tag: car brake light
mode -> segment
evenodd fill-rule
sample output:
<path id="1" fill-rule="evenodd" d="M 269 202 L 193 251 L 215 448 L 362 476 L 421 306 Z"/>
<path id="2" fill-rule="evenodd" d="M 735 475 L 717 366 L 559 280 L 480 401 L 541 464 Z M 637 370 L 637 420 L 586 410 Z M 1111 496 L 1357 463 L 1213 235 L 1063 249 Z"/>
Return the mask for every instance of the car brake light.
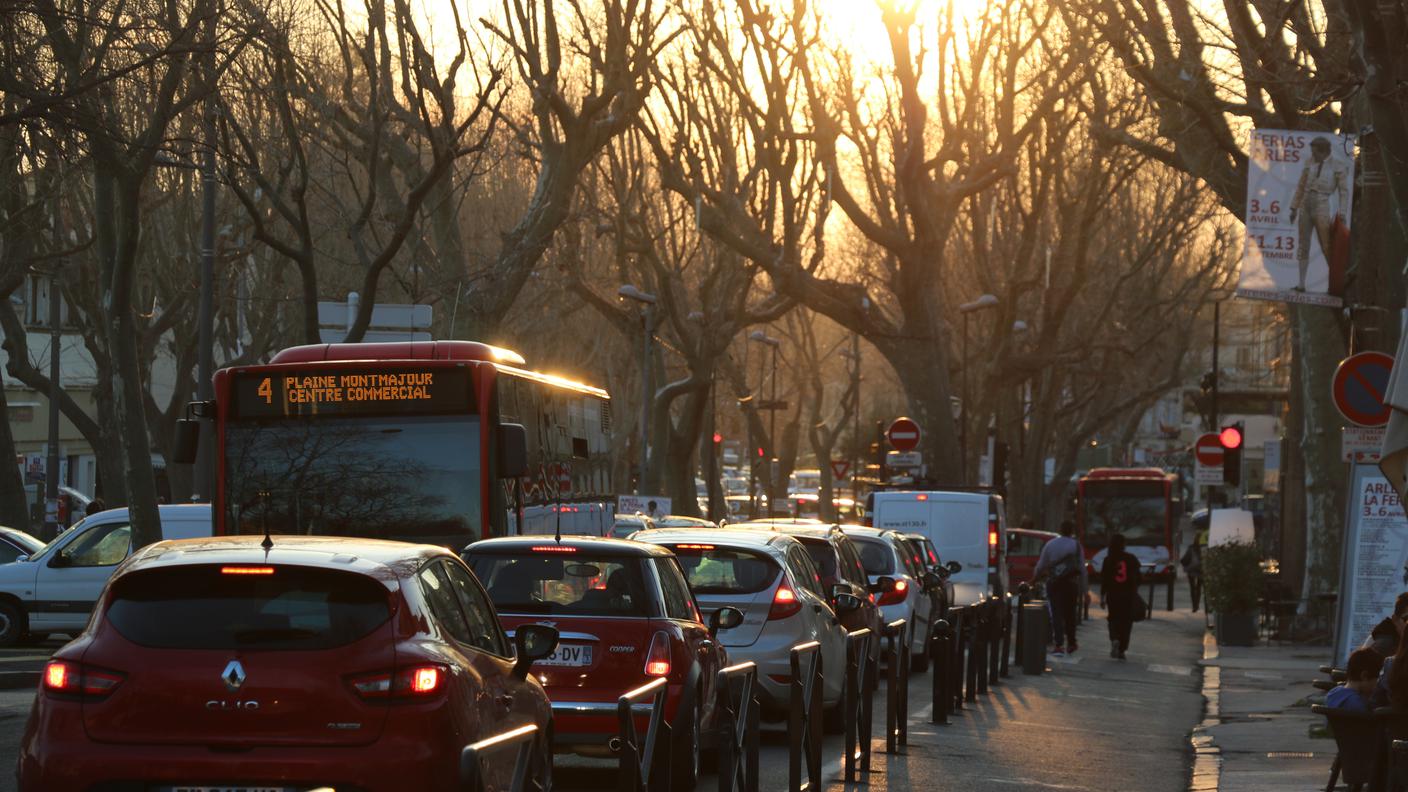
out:
<path id="1" fill-rule="evenodd" d="M 676 549 L 695 550 L 714 550 L 716 546 L 705 544 L 680 544 L 675 546 Z"/>
<path id="2" fill-rule="evenodd" d="M 645 666 L 645 673 L 650 676 L 664 677 L 669 675 L 671 670 L 670 653 L 670 640 L 667 633 L 661 631 L 654 634 L 648 653 Z"/>
<path id="3" fill-rule="evenodd" d="M 123 680 L 124 676 L 118 672 L 107 671 L 66 661 L 55 660 L 47 663 L 43 676 L 43 686 L 48 691 L 61 694 L 100 698 L 109 695 Z"/>
<path id="4" fill-rule="evenodd" d="M 883 592 L 877 604 L 882 605 L 890 605 L 899 604 L 905 601 L 909 585 L 906 580 L 896 580 L 893 589 Z"/>
<path id="5" fill-rule="evenodd" d="M 220 571 L 222 575 L 256 575 L 260 576 L 273 575 L 275 571 L 273 567 L 269 566 L 223 566 Z"/>
<path id="6" fill-rule="evenodd" d="M 998 533 L 998 527 L 996 521 L 991 521 L 989 528 L 989 535 L 988 539 L 989 545 L 989 558 L 988 560 L 989 566 L 996 566 L 998 562 L 998 557 L 999 553 L 998 542 L 999 538 Z"/>
<path id="7" fill-rule="evenodd" d="M 768 616 L 768 620 L 778 620 L 792 616 L 801 611 L 801 604 L 795 592 L 787 583 L 783 582 L 776 591 Z"/>
<path id="8" fill-rule="evenodd" d="M 353 677 L 350 681 L 351 687 L 364 699 L 399 699 L 424 697 L 436 694 L 442 689 L 446 674 L 442 667 L 434 665 L 424 665 L 405 668 L 392 671 L 380 672 Z"/>
<path id="9" fill-rule="evenodd" d="M 569 553 L 573 553 L 577 552 L 577 547 L 554 545 L 552 546 L 534 546 L 530 549 L 534 552 L 546 552 Z"/>
<path id="10" fill-rule="evenodd" d="M 928 494 L 919 494 L 915 497 L 917 501 L 928 501 Z"/>

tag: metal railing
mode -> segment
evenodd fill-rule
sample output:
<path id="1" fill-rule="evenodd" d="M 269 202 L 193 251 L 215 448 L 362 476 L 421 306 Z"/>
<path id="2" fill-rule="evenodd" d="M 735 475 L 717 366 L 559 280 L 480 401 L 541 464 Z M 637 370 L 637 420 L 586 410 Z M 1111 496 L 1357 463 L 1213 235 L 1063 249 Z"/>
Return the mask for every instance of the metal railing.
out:
<path id="1" fill-rule="evenodd" d="M 873 670 L 871 666 L 872 645 L 876 638 L 870 629 L 866 628 L 847 633 L 847 662 L 843 711 L 845 739 L 844 774 L 846 783 L 856 782 L 858 773 L 869 773 L 871 769 L 871 747 L 873 728 L 873 691 L 868 683 Z"/>
<path id="2" fill-rule="evenodd" d="M 659 792 L 670 789 L 671 728 L 664 719 L 665 703 L 668 690 L 668 679 L 661 677 L 622 695 L 618 700 L 617 709 L 620 739 L 618 789 L 622 792 Z M 643 743 L 639 737 L 635 719 L 634 704 L 647 699 L 651 701 L 648 727 Z"/>
<path id="3" fill-rule="evenodd" d="M 484 761 L 486 755 L 497 750 L 513 747 L 517 749 L 513 772 L 507 792 L 528 792 L 533 789 L 542 792 L 542 786 L 537 779 L 531 777 L 533 766 L 533 752 L 538 734 L 538 727 L 532 723 L 485 739 L 467 746 L 461 751 L 460 764 L 461 789 L 465 792 L 487 792 Z M 551 755 L 545 760 L 551 762 Z"/>
<path id="4" fill-rule="evenodd" d="M 884 635 L 888 642 L 889 658 L 887 673 L 886 740 L 886 753 L 896 753 L 899 746 L 907 745 L 908 682 L 911 650 L 906 621 L 901 619 L 886 624 Z"/>
<path id="5" fill-rule="evenodd" d="M 757 697 L 758 670 L 754 662 L 746 662 L 721 669 L 718 674 L 718 689 L 723 692 L 719 757 L 719 792 L 759 792 L 759 726 L 760 710 Z"/>
<path id="6" fill-rule="evenodd" d="M 793 647 L 790 652 L 791 670 L 789 728 L 789 791 L 794 792 L 814 792 L 823 788 L 821 751 L 822 747 L 823 668 L 820 642 L 809 641 Z M 805 768 L 806 782 L 801 779 Z"/>

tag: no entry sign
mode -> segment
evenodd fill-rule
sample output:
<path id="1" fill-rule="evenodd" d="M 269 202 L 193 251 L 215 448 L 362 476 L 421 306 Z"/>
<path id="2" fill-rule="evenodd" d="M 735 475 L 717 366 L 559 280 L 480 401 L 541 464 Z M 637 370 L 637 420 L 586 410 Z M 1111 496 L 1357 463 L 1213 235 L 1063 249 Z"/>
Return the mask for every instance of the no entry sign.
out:
<path id="1" fill-rule="evenodd" d="M 1339 412 L 1348 420 L 1360 426 L 1379 426 L 1387 423 L 1391 410 L 1383 401 L 1389 382 L 1394 360 L 1392 356 L 1379 352 L 1361 352 L 1347 358 L 1340 363 L 1332 380 L 1332 397 Z"/>
<path id="2" fill-rule="evenodd" d="M 911 419 L 906 417 L 900 417 L 895 420 L 886 431 L 887 438 L 894 449 L 901 452 L 908 452 L 918 447 L 921 437 L 921 433 L 919 425 Z"/>
<path id="3" fill-rule="evenodd" d="M 1198 438 L 1194 448 L 1195 456 L 1198 462 L 1207 466 L 1222 466 L 1224 457 L 1223 449 L 1219 435 L 1215 433 L 1205 433 Z"/>

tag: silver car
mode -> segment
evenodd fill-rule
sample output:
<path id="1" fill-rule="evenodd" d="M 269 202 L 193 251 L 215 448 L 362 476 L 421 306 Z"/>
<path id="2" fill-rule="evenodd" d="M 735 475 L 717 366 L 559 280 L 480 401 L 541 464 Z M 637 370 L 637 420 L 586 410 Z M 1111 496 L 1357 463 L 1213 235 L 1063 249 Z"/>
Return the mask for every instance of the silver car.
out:
<path id="1" fill-rule="evenodd" d="M 814 640 L 820 643 L 824 674 L 823 707 L 838 712 L 843 696 L 847 633 L 829 603 L 818 572 L 804 546 L 792 537 L 770 531 L 731 529 L 712 531 L 683 528 L 641 531 L 630 538 L 670 548 L 681 562 L 701 610 L 707 615 L 725 606 L 735 607 L 745 615 L 741 625 L 718 632 L 718 639 L 726 648 L 731 663 L 752 661 L 758 665 L 764 716 L 774 720 L 784 716 L 790 706 L 790 651 L 795 645 Z M 860 607 L 858 598 L 838 598 L 837 608 Z"/>
<path id="2" fill-rule="evenodd" d="M 935 591 L 942 583 L 937 575 L 917 566 L 902 534 L 895 531 L 856 526 L 842 525 L 842 531 L 856 542 L 865 571 L 872 584 L 881 583 L 883 578 L 893 579 L 893 586 L 886 585 L 878 596 L 877 601 L 886 622 L 904 619 L 909 627 L 912 668 L 917 671 L 926 670 L 928 662 L 927 646 L 932 633 L 933 622 L 938 618 Z"/>

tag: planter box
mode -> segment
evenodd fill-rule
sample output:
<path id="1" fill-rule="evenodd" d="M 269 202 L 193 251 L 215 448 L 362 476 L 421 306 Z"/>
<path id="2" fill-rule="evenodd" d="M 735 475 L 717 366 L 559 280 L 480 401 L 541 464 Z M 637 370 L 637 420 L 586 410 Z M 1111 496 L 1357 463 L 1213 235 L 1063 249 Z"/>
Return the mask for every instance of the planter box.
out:
<path id="1" fill-rule="evenodd" d="M 1256 610 L 1225 613 L 1217 612 L 1214 618 L 1216 639 L 1221 646 L 1255 646 L 1258 638 L 1258 614 Z"/>

